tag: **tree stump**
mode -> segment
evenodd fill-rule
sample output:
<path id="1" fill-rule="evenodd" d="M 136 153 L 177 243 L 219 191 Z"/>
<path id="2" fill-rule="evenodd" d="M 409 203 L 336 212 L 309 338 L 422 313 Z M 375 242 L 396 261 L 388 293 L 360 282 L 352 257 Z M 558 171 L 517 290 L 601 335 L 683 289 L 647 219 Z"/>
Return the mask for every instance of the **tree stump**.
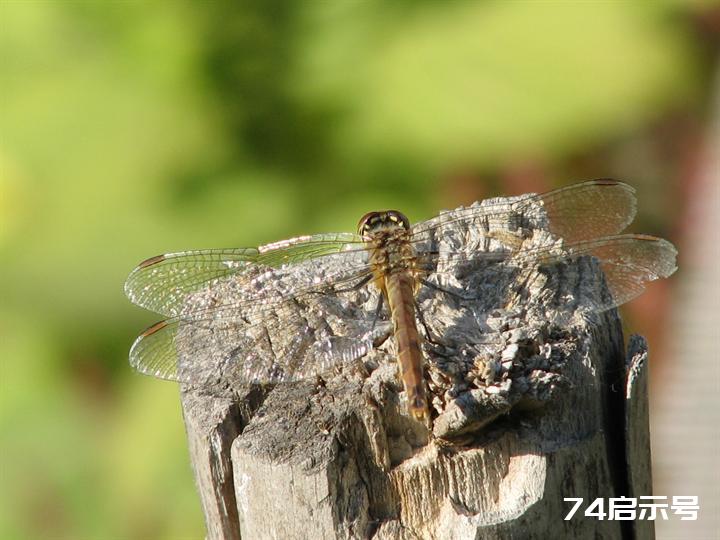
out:
<path id="1" fill-rule="evenodd" d="M 427 288 L 418 295 L 418 306 L 437 340 L 425 342 L 426 376 L 433 422 L 428 427 L 407 416 L 397 372 L 393 338 L 381 340 L 360 359 L 315 380 L 279 384 L 272 388 L 229 383 L 225 397 L 186 385 L 181 394 L 194 472 L 206 519 L 209 539 L 304 539 L 367 538 L 378 539 L 565 538 L 654 538 L 653 522 L 600 520 L 578 514 L 564 521 L 572 505 L 564 497 L 584 498 L 583 509 L 596 498 L 651 495 L 646 375 L 647 353 L 643 338 L 631 337 L 627 355 L 623 351 L 623 335 L 617 311 L 585 309 L 583 300 L 595 298 L 598 306 L 607 295 L 603 275 L 593 258 L 580 257 L 549 268 L 484 265 L 457 270 L 445 286 L 461 283 L 463 299 Z M 493 252 L 507 247 L 486 240 L 483 245 L 465 235 L 460 244 Z M 213 360 L 194 356 L 183 361 L 201 366 Z M 232 294 L 219 283 L 212 294 Z"/>

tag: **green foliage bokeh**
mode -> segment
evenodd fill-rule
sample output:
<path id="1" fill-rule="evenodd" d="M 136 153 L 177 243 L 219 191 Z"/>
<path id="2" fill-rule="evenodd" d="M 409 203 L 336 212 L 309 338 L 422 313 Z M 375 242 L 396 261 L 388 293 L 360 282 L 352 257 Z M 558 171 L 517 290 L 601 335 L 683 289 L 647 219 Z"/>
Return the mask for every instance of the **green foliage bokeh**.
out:
<path id="1" fill-rule="evenodd" d="M 303 233 L 353 229 L 358 216 L 373 208 L 397 207 L 414 219 L 430 218 L 447 197 L 437 178 L 456 163 L 492 172 L 522 154 L 553 160 L 643 127 L 667 109 L 692 106 L 702 91 L 703 68 L 683 20 L 685 3 L 561 2 L 294 2 L 276 0 L 236 4 L 176 2 L 4 2 L 0 4 L 0 260 L 0 538 L 199 538 L 204 535 L 201 511 L 194 491 L 175 386 L 132 374 L 125 357 L 135 335 L 155 317 L 131 306 L 122 293 L 123 279 L 137 262 L 156 253 L 196 248 L 253 245 Z"/>

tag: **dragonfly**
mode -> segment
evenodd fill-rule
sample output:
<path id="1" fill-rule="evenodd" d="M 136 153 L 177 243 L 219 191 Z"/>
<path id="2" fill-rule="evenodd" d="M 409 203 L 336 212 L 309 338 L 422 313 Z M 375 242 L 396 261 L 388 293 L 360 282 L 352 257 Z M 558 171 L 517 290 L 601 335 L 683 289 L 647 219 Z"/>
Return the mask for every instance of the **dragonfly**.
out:
<path id="1" fill-rule="evenodd" d="M 441 285 L 443 275 L 451 275 L 458 266 L 488 269 L 553 267 L 588 257 L 597 263 L 604 276 L 604 293 L 581 298 L 589 312 L 601 312 L 623 304 L 642 293 L 649 282 L 670 276 L 676 269 L 676 249 L 670 242 L 650 235 L 622 233 L 635 217 L 637 203 L 634 187 L 616 180 L 600 179 L 574 184 L 541 194 L 530 194 L 508 199 L 489 199 L 412 225 L 403 213 L 393 210 L 368 212 L 360 219 L 356 233 L 331 233 L 297 237 L 253 248 L 209 249 L 162 254 L 143 261 L 130 273 L 124 290 L 132 303 L 166 317 L 140 334 L 130 350 L 130 363 L 137 371 L 154 377 L 207 387 L 230 377 L 242 383 L 273 384 L 311 379 L 368 354 L 384 335 L 394 335 L 396 357 L 409 415 L 426 423 L 430 417 L 422 342 L 434 340 L 416 300 L 423 289 L 459 297 L 461 303 L 474 301 L 462 296 L 462 282 L 452 290 Z M 521 279 L 512 287 L 523 288 Z"/>

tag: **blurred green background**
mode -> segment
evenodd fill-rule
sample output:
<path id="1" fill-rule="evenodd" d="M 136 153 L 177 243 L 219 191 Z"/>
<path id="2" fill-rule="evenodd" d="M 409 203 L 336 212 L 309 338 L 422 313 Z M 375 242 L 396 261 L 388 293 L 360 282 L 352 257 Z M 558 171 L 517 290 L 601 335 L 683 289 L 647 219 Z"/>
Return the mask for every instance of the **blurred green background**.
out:
<path id="1" fill-rule="evenodd" d="M 188 459 L 176 386 L 132 373 L 126 354 L 137 333 L 158 318 L 131 305 L 122 294 L 123 280 L 138 261 L 158 253 L 197 248 L 254 245 L 304 233 L 353 230 L 359 216 L 370 209 L 399 208 L 415 221 L 486 196 L 539 191 L 591 177 L 617 177 L 637 186 L 642 209 L 634 230 L 669 237 L 683 249 L 687 200 L 692 193 L 705 134 L 719 27 L 717 2 L 382 2 L 378 1 L 130 2 L 28 2 L 3 0 L 0 9 L 0 538 L 202 538 L 204 527 Z M 649 336 L 657 365 L 662 363 L 662 324 L 671 307 L 673 280 L 655 286 L 626 311 L 626 325 Z"/>

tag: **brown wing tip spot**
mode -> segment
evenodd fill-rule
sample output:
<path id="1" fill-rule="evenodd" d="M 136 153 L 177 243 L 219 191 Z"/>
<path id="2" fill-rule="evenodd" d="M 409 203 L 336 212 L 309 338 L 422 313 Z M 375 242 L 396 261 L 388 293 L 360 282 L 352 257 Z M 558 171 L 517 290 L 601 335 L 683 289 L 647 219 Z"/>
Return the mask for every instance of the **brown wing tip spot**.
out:
<path id="1" fill-rule="evenodd" d="M 622 183 L 618 181 L 610 178 L 599 178 L 601 179 L 597 179 L 593 182 L 597 185 L 610 186 L 614 186 L 620 184 Z"/>
<path id="2" fill-rule="evenodd" d="M 140 335 L 140 337 L 144 338 L 149 336 L 159 331 L 168 325 L 167 321 L 161 321 L 152 325 L 143 331 Z"/>
<path id="3" fill-rule="evenodd" d="M 637 240 L 651 242 L 663 241 L 664 240 L 658 237 L 646 234 L 636 234 L 632 236 Z"/>
<path id="4" fill-rule="evenodd" d="M 166 255 L 158 255 L 149 258 L 141 262 L 138 266 L 138 268 L 145 268 L 151 266 L 160 262 L 166 259 Z"/>

